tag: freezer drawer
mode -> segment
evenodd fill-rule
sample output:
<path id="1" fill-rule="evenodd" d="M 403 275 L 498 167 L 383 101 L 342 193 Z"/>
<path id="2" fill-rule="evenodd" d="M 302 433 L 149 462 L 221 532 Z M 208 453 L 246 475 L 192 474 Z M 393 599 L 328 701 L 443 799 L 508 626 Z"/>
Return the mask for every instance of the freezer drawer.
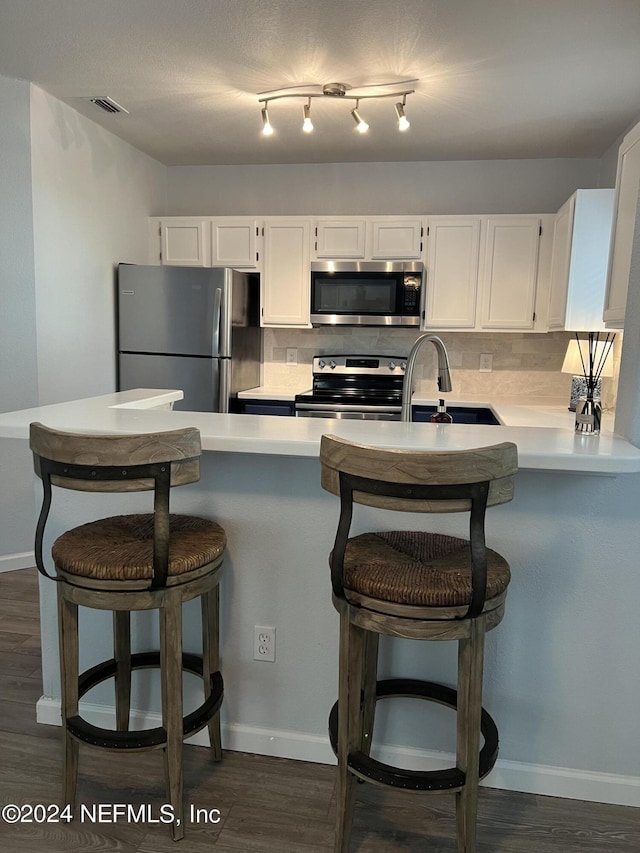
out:
<path id="1" fill-rule="evenodd" d="M 227 360 L 181 356 L 171 356 L 128 353 L 119 353 L 119 390 L 129 390 L 135 388 L 154 388 L 177 389 L 184 391 L 184 399 L 174 404 L 174 409 L 186 411 L 226 411 L 227 399 L 220 406 L 221 368 L 223 374 L 231 368 Z"/>

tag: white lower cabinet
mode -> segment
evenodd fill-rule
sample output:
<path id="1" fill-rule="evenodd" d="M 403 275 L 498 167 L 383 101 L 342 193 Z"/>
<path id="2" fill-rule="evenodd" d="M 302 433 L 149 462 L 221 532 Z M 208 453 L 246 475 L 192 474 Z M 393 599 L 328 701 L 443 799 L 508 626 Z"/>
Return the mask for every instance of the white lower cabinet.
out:
<path id="1" fill-rule="evenodd" d="M 617 172 L 607 287 L 604 312 L 604 320 L 607 328 L 623 328 L 624 324 L 633 243 L 637 217 L 640 181 L 640 122 L 624 138 L 619 149 Z"/>
<path id="2" fill-rule="evenodd" d="M 507 216 L 447 216 L 428 219 L 426 261 L 426 308 L 423 328 L 440 329 L 515 331 L 546 330 L 548 287 L 540 287 L 540 260 L 542 221 L 551 217 Z M 543 316 L 538 317 L 538 304 L 544 302 Z M 550 244 L 551 234 L 545 237 Z"/>
<path id="3" fill-rule="evenodd" d="M 262 279 L 262 326 L 310 327 L 310 248 L 311 220 L 296 218 L 282 218 L 274 217 L 264 219 L 264 263 Z"/>

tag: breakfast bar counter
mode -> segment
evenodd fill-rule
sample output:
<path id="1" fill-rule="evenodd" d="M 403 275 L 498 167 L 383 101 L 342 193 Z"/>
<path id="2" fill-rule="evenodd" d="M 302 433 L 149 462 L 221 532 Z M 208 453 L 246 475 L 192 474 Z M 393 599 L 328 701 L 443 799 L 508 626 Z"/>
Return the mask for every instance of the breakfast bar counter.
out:
<path id="1" fill-rule="evenodd" d="M 522 406 L 507 400 L 491 404 L 502 426 L 455 424 L 451 431 L 444 425 L 392 422 L 261 416 L 172 411 L 171 404 L 182 397 L 182 392 L 138 389 L 98 397 L 52 405 L 0 415 L 0 437 L 28 438 L 28 424 L 36 419 L 53 428 L 77 432 L 132 433 L 158 431 L 193 426 L 200 430 L 203 450 L 317 458 L 321 434 L 330 433 L 361 443 L 403 449 L 442 450 L 466 449 L 504 441 L 514 441 L 518 446 L 520 469 L 599 474 L 640 473 L 640 450 L 606 430 L 599 436 L 578 435 L 572 428 L 574 414 L 552 405 Z M 434 401 L 414 397 L 414 401 L 423 404 Z M 464 401 L 476 405 L 490 405 L 483 401 Z"/>
<path id="2" fill-rule="evenodd" d="M 524 412 L 495 407 L 504 426 L 441 425 L 197 413 L 170 411 L 182 392 L 137 390 L 0 415 L 0 439 L 27 439 L 30 421 L 61 430 L 98 433 L 141 433 L 195 426 L 201 431 L 203 450 L 201 482 L 174 490 L 171 510 L 217 519 L 228 533 L 228 557 L 222 581 L 221 657 L 225 686 L 223 745 L 227 748 L 322 762 L 333 762 L 327 734 L 327 716 L 337 694 L 338 618 L 332 605 L 328 562 L 338 519 L 338 500 L 320 488 L 319 439 L 328 432 L 359 442 L 388 447 L 451 450 L 511 441 L 518 445 L 519 463 L 514 501 L 487 512 L 487 542 L 509 560 L 513 574 L 504 622 L 487 639 L 484 702 L 500 730 L 500 756 L 485 785 L 640 806 L 640 758 L 634 709 L 640 705 L 637 603 L 640 599 L 638 506 L 640 501 L 640 450 L 615 435 L 576 436 L 570 413 L 548 412 L 567 419 L 567 426 L 527 427 Z M 376 720 L 377 755 L 383 760 L 422 769 L 450 765 L 450 756 L 435 749 L 454 750 L 451 723 L 447 709 L 403 700 L 388 716 L 382 702 Z M 454 643 L 435 653 L 403 640 L 381 642 L 381 677 L 431 678 L 452 685 L 456 663 Z M 148 494 L 94 495 L 66 492 L 57 497 L 45 547 L 64 530 L 95 517 L 148 509 Z M 60 724 L 55 585 L 40 578 L 43 692 L 36 711 L 41 723 Z M 84 668 L 111 655 L 109 613 L 80 614 Z M 152 673 L 143 671 L 134 686 L 132 705 L 138 725 L 158 725 L 159 695 Z M 374 509 L 358 507 L 353 532 L 382 528 L 383 522 L 402 530 L 425 521 L 406 513 L 377 515 Z M 99 724 L 113 724 L 113 688 L 103 683 L 86 695 L 85 715 Z M 276 628 L 276 662 L 253 660 L 254 625 Z M 157 643 L 157 628 L 148 614 L 140 614 L 133 631 L 134 650 L 143 650 Z M 199 610 L 185 606 L 185 651 L 198 651 Z M 429 520 L 443 533 L 466 536 L 465 519 L 452 514 Z M 195 682 L 185 681 L 185 703 L 194 707 L 201 701 Z M 42 485 L 34 476 L 34 522 Z"/>

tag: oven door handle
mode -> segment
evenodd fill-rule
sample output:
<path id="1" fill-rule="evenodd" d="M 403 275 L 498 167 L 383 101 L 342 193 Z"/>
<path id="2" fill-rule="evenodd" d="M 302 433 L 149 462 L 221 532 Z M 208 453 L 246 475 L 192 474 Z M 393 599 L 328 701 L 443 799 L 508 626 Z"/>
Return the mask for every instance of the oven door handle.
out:
<path id="1" fill-rule="evenodd" d="M 308 411 L 337 412 L 356 412 L 379 413 L 398 413 L 402 410 L 400 406 L 376 406 L 356 405 L 328 404 L 296 403 L 296 411 Z"/>

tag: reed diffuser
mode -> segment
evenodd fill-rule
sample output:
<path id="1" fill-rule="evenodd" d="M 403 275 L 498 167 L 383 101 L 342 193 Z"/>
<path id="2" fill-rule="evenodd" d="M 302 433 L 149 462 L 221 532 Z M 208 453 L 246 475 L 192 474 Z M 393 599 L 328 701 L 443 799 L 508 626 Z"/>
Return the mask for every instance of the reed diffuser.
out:
<path id="1" fill-rule="evenodd" d="M 601 340 L 599 332 L 589 332 L 588 339 L 580 341 L 576 332 L 576 337 L 586 389 L 586 396 L 579 399 L 576 408 L 575 429 L 579 432 L 589 434 L 598 434 L 601 426 L 601 406 L 600 401 L 594 399 L 596 389 L 599 385 L 603 369 L 612 348 L 615 337 L 615 333 L 607 333 L 605 338 Z"/>

